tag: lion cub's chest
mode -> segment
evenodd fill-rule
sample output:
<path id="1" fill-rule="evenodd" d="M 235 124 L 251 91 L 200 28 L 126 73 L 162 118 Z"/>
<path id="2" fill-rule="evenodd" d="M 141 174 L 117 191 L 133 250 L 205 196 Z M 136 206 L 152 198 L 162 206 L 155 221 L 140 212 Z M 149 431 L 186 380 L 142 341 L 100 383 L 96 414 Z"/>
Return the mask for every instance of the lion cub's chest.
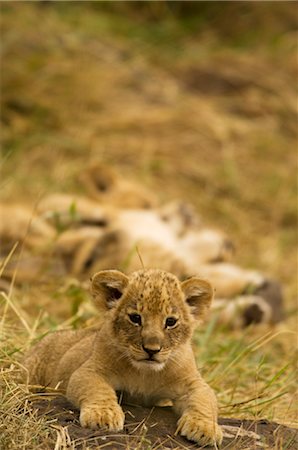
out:
<path id="1" fill-rule="evenodd" d="M 125 399 L 125 401 L 132 402 L 148 406 L 152 404 L 156 404 L 157 401 L 167 395 L 169 389 L 168 388 L 167 383 L 161 380 L 160 373 L 155 373 L 150 370 L 141 373 L 133 369 L 128 372 L 128 373 L 117 376 L 114 381 L 114 389 L 122 395 Z"/>

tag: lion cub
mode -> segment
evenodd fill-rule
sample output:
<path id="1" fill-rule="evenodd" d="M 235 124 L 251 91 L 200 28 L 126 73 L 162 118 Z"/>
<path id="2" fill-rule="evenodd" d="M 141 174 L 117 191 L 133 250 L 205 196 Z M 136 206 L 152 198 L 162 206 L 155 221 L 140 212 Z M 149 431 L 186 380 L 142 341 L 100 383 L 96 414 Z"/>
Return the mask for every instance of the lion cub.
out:
<path id="1" fill-rule="evenodd" d="M 59 386 L 71 402 L 80 409 L 80 422 L 83 427 L 105 427 L 110 430 L 119 431 L 123 429 L 125 417 L 122 409 L 117 400 L 116 391 L 132 396 L 145 405 L 156 404 L 165 400 L 171 400 L 174 409 L 180 417 L 177 430 L 184 436 L 203 445 L 221 443 L 223 434 L 217 423 L 217 405 L 214 393 L 201 377 L 197 369 L 190 341 L 196 323 L 204 317 L 210 306 L 214 290 L 209 283 L 196 277 L 180 282 L 173 274 L 156 269 L 136 271 L 129 276 L 115 270 L 105 270 L 93 275 L 91 289 L 95 304 L 105 317 L 99 329 L 59 332 L 49 335 L 33 348 L 23 363 L 28 370 L 30 383 L 51 386 Z"/>

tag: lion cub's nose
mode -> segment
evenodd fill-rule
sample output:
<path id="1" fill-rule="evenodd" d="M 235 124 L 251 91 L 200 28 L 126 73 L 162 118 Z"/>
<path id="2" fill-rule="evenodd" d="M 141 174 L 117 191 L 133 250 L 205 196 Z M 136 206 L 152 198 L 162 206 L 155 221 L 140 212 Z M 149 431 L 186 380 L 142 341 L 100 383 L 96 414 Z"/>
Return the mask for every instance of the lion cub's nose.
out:
<path id="1" fill-rule="evenodd" d="M 145 347 L 143 344 L 143 350 L 149 355 L 150 359 L 151 357 L 159 352 L 160 352 L 161 348 L 161 347 L 154 346 L 150 347 Z"/>

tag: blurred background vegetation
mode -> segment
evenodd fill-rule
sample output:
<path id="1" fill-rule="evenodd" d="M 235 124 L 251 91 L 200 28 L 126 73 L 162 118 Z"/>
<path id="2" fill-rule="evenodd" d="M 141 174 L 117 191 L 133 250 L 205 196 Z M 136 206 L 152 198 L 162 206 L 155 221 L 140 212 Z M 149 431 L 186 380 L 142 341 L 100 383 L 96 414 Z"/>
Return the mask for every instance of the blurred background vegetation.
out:
<path id="1" fill-rule="evenodd" d="M 160 193 L 161 202 L 178 196 L 194 203 L 206 222 L 223 229 L 236 239 L 239 263 L 260 268 L 282 279 L 290 296 L 296 292 L 296 217 L 297 83 L 296 35 L 297 21 L 296 2 L 61 2 L 1 2 L 2 71 L 1 106 L 2 131 L 1 196 L 4 200 L 34 202 L 38 196 L 53 191 L 80 191 L 76 176 L 83 164 L 96 159 L 115 165 L 122 172 L 141 181 Z"/>

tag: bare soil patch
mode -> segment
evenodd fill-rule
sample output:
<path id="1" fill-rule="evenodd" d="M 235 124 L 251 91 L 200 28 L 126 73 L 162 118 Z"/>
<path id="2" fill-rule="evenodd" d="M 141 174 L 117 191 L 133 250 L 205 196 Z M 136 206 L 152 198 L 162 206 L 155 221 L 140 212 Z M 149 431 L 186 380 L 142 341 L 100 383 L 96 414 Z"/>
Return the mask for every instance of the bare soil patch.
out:
<path id="1" fill-rule="evenodd" d="M 123 405 L 126 416 L 126 424 L 122 433 L 109 433 L 103 430 L 94 430 L 82 428 L 79 423 L 79 411 L 72 406 L 63 396 L 49 400 L 40 400 L 34 401 L 33 406 L 39 410 L 37 414 L 57 418 L 57 424 L 69 437 L 76 449 L 96 448 L 113 449 L 175 449 L 193 449 L 199 446 L 175 434 L 177 417 L 170 407 L 158 407 L 150 408 L 134 405 Z M 224 428 L 225 437 L 221 449 L 255 449 L 276 448 L 278 442 L 278 448 L 289 449 L 298 449 L 298 431 L 280 424 L 266 420 L 244 420 L 225 418 L 220 418 L 219 422 Z"/>

